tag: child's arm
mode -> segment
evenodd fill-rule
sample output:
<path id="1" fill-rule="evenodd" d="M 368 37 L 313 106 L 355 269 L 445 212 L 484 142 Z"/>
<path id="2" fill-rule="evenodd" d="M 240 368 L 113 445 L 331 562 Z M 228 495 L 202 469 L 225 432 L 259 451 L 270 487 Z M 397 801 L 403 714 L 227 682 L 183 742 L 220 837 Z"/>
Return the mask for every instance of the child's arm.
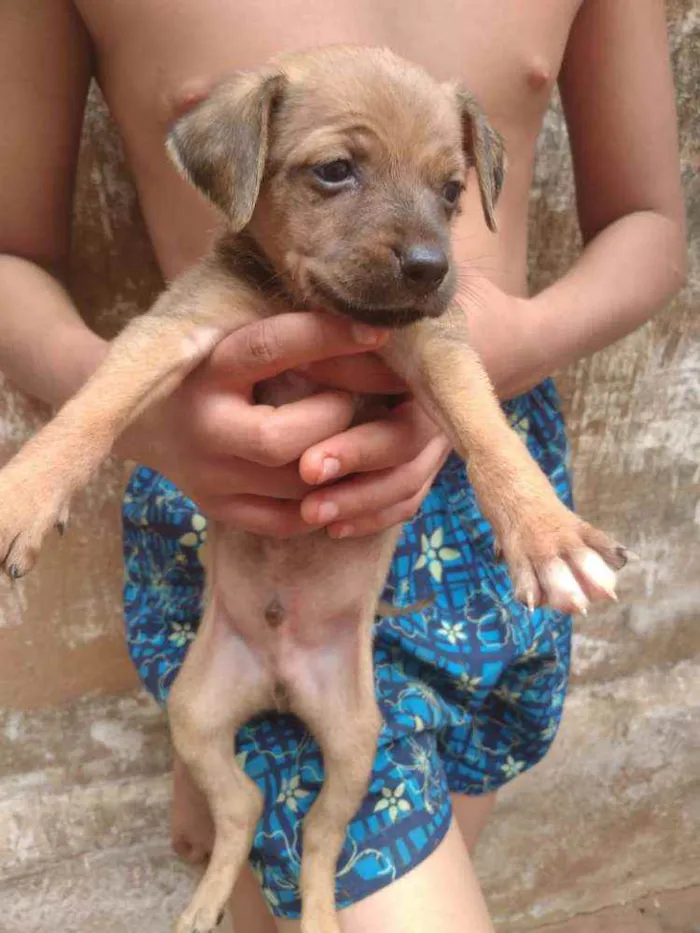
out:
<path id="1" fill-rule="evenodd" d="M 70 298 L 59 282 L 65 275 L 70 244 L 71 201 L 84 107 L 91 70 L 90 43 L 72 4 L 63 0 L 47 3 L 29 0 L 24 3 L 5 3 L 0 11 L 0 92 L 2 103 L 0 160 L 0 369 L 25 390 L 53 404 L 59 404 L 79 387 L 101 357 L 101 342 L 83 323 Z"/>
<path id="2" fill-rule="evenodd" d="M 469 309 L 472 338 L 502 396 L 512 396 L 529 388 L 554 371 L 613 342 L 641 326 L 683 286 L 686 265 L 684 209 L 680 181 L 674 97 L 662 0 L 584 0 L 569 40 L 560 77 L 560 86 L 570 135 L 575 169 L 578 211 L 584 243 L 583 252 L 565 276 L 531 300 L 510 298 L 488 283 L 482 282 L 483 300 Z"/>

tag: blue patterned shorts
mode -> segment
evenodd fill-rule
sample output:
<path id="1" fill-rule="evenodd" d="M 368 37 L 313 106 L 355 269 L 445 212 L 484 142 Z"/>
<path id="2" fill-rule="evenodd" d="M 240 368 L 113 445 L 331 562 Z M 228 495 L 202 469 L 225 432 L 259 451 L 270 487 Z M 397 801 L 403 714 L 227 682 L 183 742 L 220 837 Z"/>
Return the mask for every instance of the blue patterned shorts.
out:
<path id="1" fill-rule="evenodd" d="M 444 467 L 417 516 L 403 529 L 383 596 L 395 604 L 413 604 L 431 597 L 429 608 L 401 617 L 377 619 L 375 649 L 376 691 L 384 722 L 369 792 L 349 829 L 337 874 L 337 899 L 341 907 L 358 901 L 403 875 L 436 848 L 450 826 L 450 792 L 476 795 L 494 790 L 539 761 L 549 748 L 559 725 L 568 678 L 571 618 L 553 610 L 529 612 L 514 599 L 506 568 L 494 562 L 492 532 L 478 509 L 462 462 L 453 455 Z M 197 629 L 201 611 L 203 572 L 198 555 L 206 540 L 206 522 L 189 500 L 160 475 L 141 467 L 131 477 L 124 503 L 125 607 L 128 646 L 142 681 L 162 705 Z M 236 739 L 236 753 L 243 767 L 265 794 L 266 805 L 250 857 L 272 911 L 280 917 L 299 916 L 300 822 L 322 784 L 323 769 L 318 747 L 294 717 L 271 714 L 244 726 Z M 555 388 L 549 380 L 531 392 L 506 404 L 506 413 L 567 504 L 571 505 L 565 432 Z"/>

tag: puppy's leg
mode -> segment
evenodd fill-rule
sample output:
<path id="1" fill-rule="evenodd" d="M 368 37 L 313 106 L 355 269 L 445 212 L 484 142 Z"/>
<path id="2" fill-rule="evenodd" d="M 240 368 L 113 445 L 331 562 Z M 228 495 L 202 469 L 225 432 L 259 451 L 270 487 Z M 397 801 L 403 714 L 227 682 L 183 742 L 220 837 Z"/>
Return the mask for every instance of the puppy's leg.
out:
<path id="1" fill-rule="evenodd" d="M 398 333 L 384 353 L 391 366 L 405 377 L 429 412 L 447 433 L 459 454 L 467 461 L 468 473 L 485 517 L 489 520 L 512 577 L 516 596 L 532 608 L 541 602 L 566 611 L 585 611 L 589 599 L 614 598 L 615 574 L 625 563 L 629 552 L 614 541 L 576 516 L 560 502 L 547 478 L 530 455 L 524 443 L 508 424 L 477 354 L 468 345 L 462 309 L 452 309 L 442 320 L 425 322 Z"/>
<path id="2" fill-rule="evenodd" d="M 213 601 L 208 606 L 202 626 L 171 691 L 168 708 L 174 746 L 195 782 L 207 799 L 214 823 L 215 841 L 209 865 L 193 899 L 177 925 L 177 933 L 211 933 L 220 920 L 242 866 L 250 850 L 255 829 L 262 812 L 263 800 L 257 785 L 246 776 L 234 758 L 234 736 L 240 726 L 268 705 L 271 693 L 269 677 L 259 659 L 231 627 L 230 622 Z"/>
<path id="3" fill-rule="evenodd" d="M 46 532 L 65 523 L 70 499 L 107 457 L 120 433 L 149 405 L 171 393 L 227 333 L 259 316 L 260 300 L 233 277 L 210 265 L 203 265 L 181 279 L 161 297 L 150 312 L 130 323 L 113 343 L 105 359 L 87 383 L 38 434 L 29 441 L 0 473 L 0 562 L 13 579 L 30 570 Z"/>
<path id="4" fill-rule="evenodd" d="M 290 661 L 296 669 L 289 678 L 291 709 L 303 720 L 317 740 L 322 751 L 325 775 L 322 789 L 304 821 L 301 875 L 302 914 L 301 933 L 339 933 L 335 904 L 335 874 L 348 823 L 359 808 L 367 790 L 381 726 L 381 717 L 375 697 L 371 630 L 372 622 L 370 618 L 337 628 L 332 642 L 315 648 L 298 651 Z"/>

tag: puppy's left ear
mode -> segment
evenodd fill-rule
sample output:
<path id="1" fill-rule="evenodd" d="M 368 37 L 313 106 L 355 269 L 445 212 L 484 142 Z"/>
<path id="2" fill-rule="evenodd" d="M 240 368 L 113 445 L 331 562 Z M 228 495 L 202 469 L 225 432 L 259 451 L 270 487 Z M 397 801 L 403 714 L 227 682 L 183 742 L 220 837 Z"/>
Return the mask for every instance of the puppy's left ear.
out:
<path id="1" fill-rule="evenodd" d="M 496 231 L 495 209 L 503 184 L 506 166 L 505 150 L 502 138 L 490 125 L 480 107 L 471 94 L 459 86 L 456 90 L 458 104 L 462 120 L 463 142 L 464 150 L 469 164 L 475 167 L 479 186 L 483 211 L 487 225 L 492 232 Z"/>
<path id="2" fill-rule="evenodd" d="M 172 160 L 183 175 L 225 214 L 234 231 L 242 230 L 251 219 L 261 186 L 267 157 L 270 113 L 284 91 L 285 75 L 269 72 L 265 74 L 242 73 L 222 83 L 204 100 L 175 122 L 167 136 L 166 147 Z"/>

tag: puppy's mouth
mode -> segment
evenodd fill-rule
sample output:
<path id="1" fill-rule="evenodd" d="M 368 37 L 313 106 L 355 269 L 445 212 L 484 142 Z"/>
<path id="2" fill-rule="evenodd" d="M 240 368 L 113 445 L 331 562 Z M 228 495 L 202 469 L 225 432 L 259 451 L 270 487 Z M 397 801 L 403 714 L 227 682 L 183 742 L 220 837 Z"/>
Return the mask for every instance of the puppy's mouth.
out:
<path id="1" fill-rule="evenodd" d="M 348 299 L 338 294 L 336 290 L 313 273 L 309 273 L 308 280 L 314 291 L 328 310 L 335 310 L 359 322 L 378 327 L 405 327 L 429 317 L 438 317 L 445 310 L 444 306 L 432 308 L 411 306 L 387 308 L 365 305 Z"/>

